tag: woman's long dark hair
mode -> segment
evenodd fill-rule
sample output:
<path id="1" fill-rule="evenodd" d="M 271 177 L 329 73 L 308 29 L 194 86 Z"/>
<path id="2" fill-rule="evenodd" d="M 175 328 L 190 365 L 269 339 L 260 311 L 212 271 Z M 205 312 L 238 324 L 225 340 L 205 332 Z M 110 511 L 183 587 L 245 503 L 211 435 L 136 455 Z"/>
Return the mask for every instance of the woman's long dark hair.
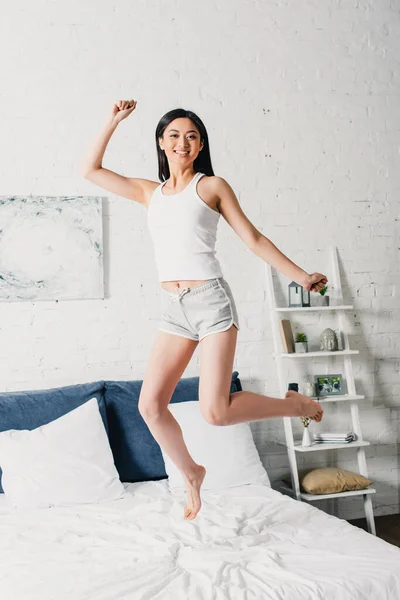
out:
<path id="1" fill-rule="evenodd" d="M 195 160 L 193 165 L 196 172 L 201 172 L 209 176 L 214 176 L 211 160 L 208 137 L 207 131 L 202 121 L 194 112 L 180 108 L 176 108 L 166 113 L 160 120 L 156 128 L 155 134 L 158 162 L 158 174 L 159 178 L 162 182 L 167 180 L 170 176 L 170 172 L 167 158 L 164 151 L 159 147 L 159 140 L 163 135 L 165 130 L 170 122 L 178 118 L 190 118 L 199 131 L 200 135 L 200 139 L 204 144 L 202 149 Z"/>

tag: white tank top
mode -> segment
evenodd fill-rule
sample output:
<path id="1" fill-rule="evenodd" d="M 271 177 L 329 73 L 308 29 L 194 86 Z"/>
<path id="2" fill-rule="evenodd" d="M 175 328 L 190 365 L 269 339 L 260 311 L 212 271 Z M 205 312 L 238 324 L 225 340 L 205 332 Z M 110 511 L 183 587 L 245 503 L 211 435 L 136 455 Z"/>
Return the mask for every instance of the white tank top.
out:
<path id="1" fill-rule="evenodd" d="M 165 195 L 161 192 L 165 182 L 155 189 L 151 198 L 147 213 L 147 225 L 153 240 L 154 251 L 159 281 L 192 280 L 209 279 L 222 276 L 221 268 L 217 258 L 215 248 L 217 228 L 220 214 L 208 206 L 197 193 L 197 182 L 205 174 L 198 172 L 184 190 L 174 195 Z"/>

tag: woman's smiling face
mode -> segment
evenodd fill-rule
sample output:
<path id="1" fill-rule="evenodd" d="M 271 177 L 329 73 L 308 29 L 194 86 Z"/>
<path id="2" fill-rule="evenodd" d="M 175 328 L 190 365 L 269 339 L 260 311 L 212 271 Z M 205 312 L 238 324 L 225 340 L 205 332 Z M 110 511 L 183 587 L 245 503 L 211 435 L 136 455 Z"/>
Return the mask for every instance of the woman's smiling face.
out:
<path id="1" fill-rule="evenodd" d="M 200 135 L 198 129 L 189 118 L 178 118 L 170 122 L 165 130 L 163 136 L 160 140 L 160 147 L 164 150 L 168 161 L 180 163 L 186 163 L 194 161 L 203 147 L 203 144 L 200 140 Z"/>

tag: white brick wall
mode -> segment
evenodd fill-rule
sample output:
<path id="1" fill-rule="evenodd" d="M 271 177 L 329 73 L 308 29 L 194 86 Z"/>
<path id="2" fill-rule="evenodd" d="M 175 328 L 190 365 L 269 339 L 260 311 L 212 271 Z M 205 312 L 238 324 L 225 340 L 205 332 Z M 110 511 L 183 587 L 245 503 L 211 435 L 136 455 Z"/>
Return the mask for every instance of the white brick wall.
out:
<path id="1" fill-rule="evenodd" d="M 361 351 L 354 361 L 357 390 L 367 396 L 360 412 L 366 435 L 375 444 L 367 450 L 371 477 L 376 480 L 376 514 L 399 512 L 398 464 L 400 367 L 399 259 L 399 95 L 400 5 L 396 0 L 329 0 L 325 2 L 204 0 L 200 5 L 185 1 L 92 3 L 23 0 L 10 5 L 2 16 L 1 43 L 2 64 L 0 194 L 104 195 L 104 221 L 106 300 L 82 301 L 0 303 L 0 387 L 2 391 L 48 387 L 107 378 L 142 379 L 156 330 L 159 311 L 159 288 L 143 207 L 103 191 L 79 176 L 81 160 L 102 125 L 114 99 L 138 98 L 138 110 L 119 126 L 105 155 L 104 166 L 127 175 L 157 179 L 154 131 L 159 118 L 173 107 L 184 106 L 197 112 L 208 128 L 214 171 L 229 182 L 254 225 L 303 269 L 330 273 L 325 247 L 338 246 L 345 299 L 356 307 L 348 320 L 352 346 Z M 264 267 L 221 218 L 218 250 L 224 273 L 237 299 L 241 323 L 235 363 L 246 389 L 276 396 L 278 386 L 274 361 L 269 317 L 265 304 Z M 256 441 L 273 480 L 288 468 L 284 449 L 271 456 L 264 444 L 284 439 L 282 424 L 278 419 L 252 425 Z M 346 518 L 362 516 L 361 500 L 339 502 L 332 510 Z M 335 428 L 350 422 L 349 418 L 327 409 L 326 424 Z M 322 322 L 311 315 L 305 324 L 312 340 L 321 330 Z M 198 374 L 197 351 L 184 375 Z M 355 455 L 348 454 L 342 464 L 356 469 Z M 284 292 L 289 281 L 281 277 Z"/>

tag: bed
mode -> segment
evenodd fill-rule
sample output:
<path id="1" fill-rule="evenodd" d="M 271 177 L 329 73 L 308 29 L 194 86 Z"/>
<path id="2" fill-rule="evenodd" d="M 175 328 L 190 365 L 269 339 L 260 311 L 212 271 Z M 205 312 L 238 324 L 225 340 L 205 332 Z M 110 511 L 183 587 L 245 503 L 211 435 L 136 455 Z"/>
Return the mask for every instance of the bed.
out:
<path id="1" fill-rule="evenodd" d="M 182 520 L 184 496 L 182 492 L 170 492 L 167 481 L 162 481 L 124 484 L 126 494 L 123 498 L 100 504 L 25 510 L 9 509 L 0 496 L 0 587 L 2 600 L 180 600 L 248 600 L 252 599 L 329 600 L 398 600 L 400 596 L 400 549 L 310 505 L 296 501 L 266 486 L 244 486 L 221 492 L 204 491 L 202 511 L 193 522 Z"/>
<path id="2" fill-rule="evenodd" d="M 243 424 L 223 428 L 214 427 L 199 419 L 198 402 L 191 400 L 198 391 L 198 379 L 181 381 L 170 408 L 179 419 L 184 435 L 191 426 L 189 452 L 208 451 L 211 458 L 200 457 L 216 468 L 207 488 L 202 490 L 202 509 L 194 521 L 183 520 L 185 494 L 165 456 L 163 462 L 159 449 L 138 418 L 136 398 L 140 389 L 138 382 L 99 382 L 55 390 L 0 394 L 0 464 L 3 468 L 2 482 L 6 493 L 0 494 L 0 600 L 367 600 L 400 600 L 400 549 L 306 503 L 297 501 L 273 489 L 256 451 L 249 427 Z M 71 505 L 14 506 L 8 501 L 14 492 L 7 448 L 14 448 L 19 458 L 24 445 L 8 446 L 4 442 L 25 437 L 33 454 L 39 445 L 43 455 L 26 454 L 20 468 L 30 464 L 23 478 L 15 478 L 26 487 L 22 495 L 17 485 L 15 495 L 28 503 L 41 497 L 66 500 L 72 489 Z M 101 480 L 102 488 L 92 474 L 100 474 L 108 457 L 98 458 L 103 451 L 109 452 L 109 467 L 116 476 Z M 232 393 L 241 389 L 236 371 L 232 377 Z M 101 489 L 102 501 L 87 501 L 97 489 Z M 70 474 L 78 476 L 79 485 L 66 486 Z M 106 496 L 114 486 L 116 496 Z M 40 445 L 31 444 L 37 434 Z M 66 433 L 67 447 L 60 443 Z M 152 480 L 132 482 L 135 477 Z"/>

